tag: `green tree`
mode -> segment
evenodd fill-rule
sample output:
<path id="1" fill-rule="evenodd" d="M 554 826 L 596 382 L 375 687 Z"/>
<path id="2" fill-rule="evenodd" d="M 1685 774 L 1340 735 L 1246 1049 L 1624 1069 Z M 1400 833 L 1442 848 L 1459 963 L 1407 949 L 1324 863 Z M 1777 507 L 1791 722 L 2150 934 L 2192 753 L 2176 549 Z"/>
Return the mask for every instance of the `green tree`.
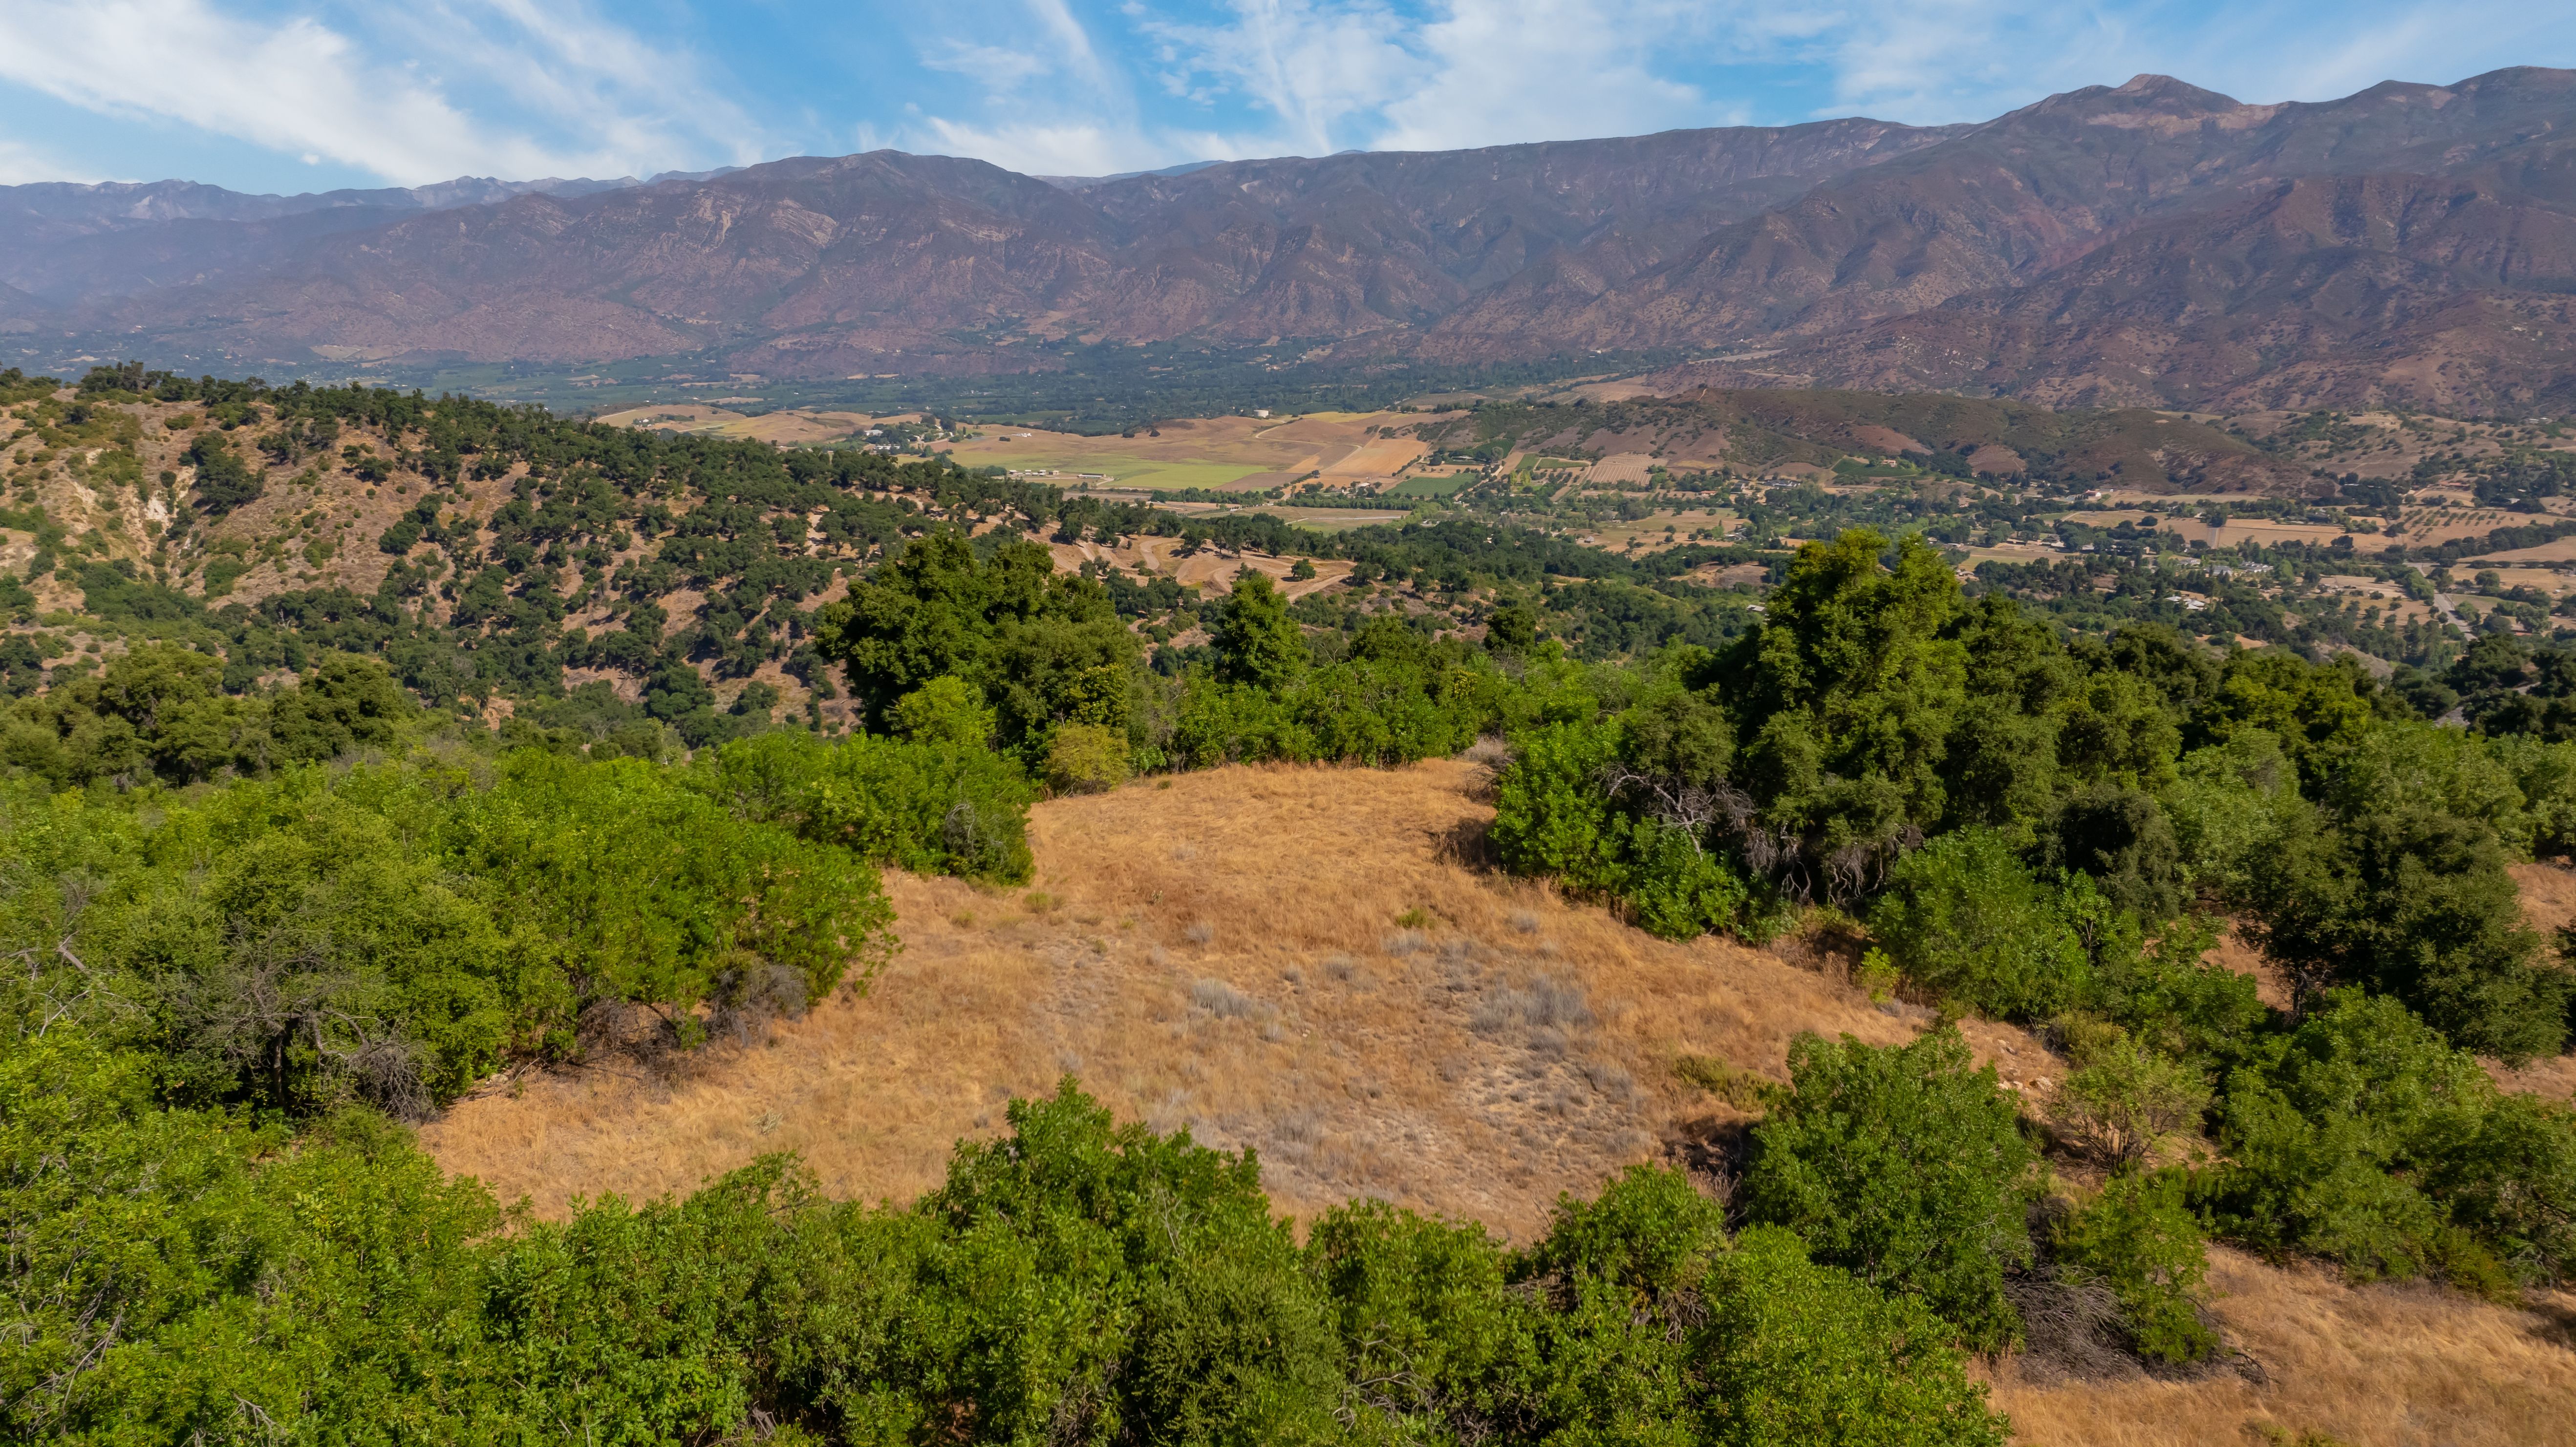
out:
<path id="1" fill-rule="evenodd" d="M 2295 1008 L 2304 1014 L 2324 990 L 2343 982 L 2366 983 L 2404 999 L 2456 1044 L 2515 1060 L 2559 1052 L 2576 975 L 2539 957 L 2540 938 L 2520 922 L 2518 891 L 2506 869 L 2506 853 L 2491 828 L 2475 820 L 2421 806 L 2366 814 L 2337 824 L 2310 813 L 2295 820 L 2256 858 L 2249 889 L 2257 915 L 2253 937 L 2292 980 Z"/>
<path id="2" fill-rule="evenodd" d="M 2198 704 L 2185 742 L 2194 747 L 2224 743 L 2245 729 L 2261 729 L 2277 740 L 2307 783 L 2322 784 L 2349 751 L 2368 737 L 2378 716 L 2380 691 L 2366 671 L 2343 655 L 2334 666 L 2318 668 L 2284 651 L 2259 650 L 2233 655 L 2223 667 L 2215 689 Z"/>
<path id="3" fill-rule="evenodd" d="M 220 516 L 256 500 L 264 491 L 264 478 L 232 449 L 229 438 L 213 430 L 200 430 L 184 454 L 184 461 L 197 471 L 193 488 L 198 505 L 210 515 Z"/>
<path id="4" fill-rule="evenodd" d="M 1274 690 L 1282 688 L 1308 666 L 1309 656 L 1302 630 L 1288 614 L 1286 600 L 1267 574 L 1247 568 L 1238 574 L 1228 597 L 1217 604 L 1209 630 L 1218 656 L 1217 677 L 1223 682 Z"/>
<path id="5" fill-rule="evenodd" d="M 888 711 L 888 725 L 897 736 L 916 742 L 980 747 L 986 745 L 994 733 L 998 717 L 986 704 L 982 692 L 955 675 L 936 677 L 897 700 Z"/>
<path id="6" fill-rule="evenodd" d="M 329 759 L 356 747 L 387 748 L 394 746 L 419 710 L 411 697 L 381 660 L 342 653 L 324 653 L 311 665 L 297 687 L 280 693 L 270 706 L 269 731 L 282 758 L 303 761 Z"/>
<path id="7" fill-rule="evenodd" d="M 1722 695 L 1741 722 L 1739 782 L 1761 809 L 1762 834 L 1751 846 L 1755 866 L 1782 879 L 1791 892 L 1851 900 L 1865 893 L 1906 839 L 1944 816 L 1949 796 L 1941 775 L 1947 736 L 1966 698 L 1968 649 L 1944 634 L 1958 607 L 1958 582 L 1937 551 L 1914 535 L 1904 538 L 1883 566 L 1884 538 L 1857 528 L 1828 543 L 1805 544 L 1770 597 L 1763 622 L 1734 643 L 1713 669 Z"/>
<path id="8" fill-rule="evenodd" d="M 942 530 L 917 539 L 842 600 L 817 613 L 817 650 L 841 664 L 872 729 L 886 730 L 896 702 L 939 678 L 953 676 L 978 689 L 998 716 L 997 743 L 1004 748 L 1041 747 L 1051 725 L 1067 719 L 1123 730 L 1137 646 L 1100 584 L 1075 574 L 1057 573 L 1044 546 L 1024 540 L 1006 541 L 980 562 L 968 538 Z"/>

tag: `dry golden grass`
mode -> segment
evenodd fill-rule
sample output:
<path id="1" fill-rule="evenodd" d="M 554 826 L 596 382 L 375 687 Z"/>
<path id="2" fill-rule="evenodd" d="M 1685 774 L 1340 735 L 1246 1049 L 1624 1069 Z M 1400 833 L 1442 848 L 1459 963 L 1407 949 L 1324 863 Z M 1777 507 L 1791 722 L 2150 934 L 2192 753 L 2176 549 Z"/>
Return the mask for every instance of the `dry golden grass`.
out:
<path id="1" fill-rule="evenodd" d="M 2528 1311 L 2498 1309 L 2433 1287 L 2349 1287 L 2311 1268 L 2278 1269 L 2220 1247 L 2211 1252 L 2214 1307 L 2230 1346 L 2250 1357 L 2260 1371 L 2170 1383 L 2138 1377 L 2110 1383 L 2034 1385 L 2009 1364 L 1994 1377 L 1994 1405 L 2012 1415 L 2019 1440 L 2040 1447 L 2194 1447 L 2218 1443 L 2260 1443 L 2263 1423 L 2292 1434 L 2323 1433 L 2353 1447 L 2522 1447 L 2576 1441 L 2576 1301 L 2560 1294 L 2538 1299 Z"/>
<path id="2" fill-rule="evenodd" d="M 1191 1128 L 1202 1142 L 1259 1148 L 1274 1200 L 1297 1217 L 1360 1194 L 1479 1220 L 1525 1239 L 1560 1191 L 1588 1191 L 1624 1163 L 1658 1157 L 1683 1121 L 1725 1112 L 1670 1077 L 1676 1054 L 1705 1054 L 1783 1079 L 1786 1045 L 1802 1029 L 1902 1040 L 1916 1027 L 1877 1010 L 1837 977 L 1725 941 L 1667 944 L 1531 884 L 1460 866 L 1447 857 L 1490 819 L 1478 766 L 1440 761 L 1398 771 L 1234 768 L 1039 805 L 1031 825 L 1041 872 L 1031 891 L 989 894 L 954 881 L 890 876 L 905 950 L 863 999 L 835 999 L 757 1048 L 716 1053 L 676 1080 L 613 1069 L 543 1078 L 463 1103 L 422 1135 L 442 1164 L 556 1215 L 577 1195 L 681 1191 L 768 1150 L 796 1149 L 837 1196 L 907 1198 L 938 1180 L 954 1140 L 1000 1133 L 1005 1099 L 1049 1090 L 1068 1072 L 1122 1117 Z"/>
<path id="3" fill-rule="evenodd" d="M 1479 1221 L 1526 1241 L 1560 1191 L 1589 1192 L 1625 1162 L 1666 1157 L 1735 1113 L 1675 1079 L 1670 1062 L 1688 1053 L 1781 1079 L 1789 1040 L 1806 1029 L 1901 1041 L 1919 1027 L 1867 1004 L 1830 960 L 1709 940 L 1669 945 L 1532 884 L 1465 864 L 1491 815 L 1480 767 L 1438 761 L 1399 771 L 1235 767 L 1039 805 L 1031 821 L 1040 874 L 1032 889 L 992 894 L 948 880 L 889 877 L 906 948 L 866 997 L 836 999 L 758 1047 L 710 1050 L 681 1075 L 614 1069 L 538 1078 L 464 1102 L 421 1136 L 441 1164 L 557 1216 L 578 1196 L 680 1192 L 769 1150 L 795 1149 L 839 1197 L 907 1199 L 940 1179 L 953 1141 L 999 1135 L 1008 1098 L 1044 1092 L 1068 1072 L 1120 1116 L 1259 1151 L 1273 1201 L 1299 1219 L 1360 1194 Z M 1995 1374 L 1996 1400 L 2032 1444 L 2255 1443 L 2252 1423 L 2329 1434 L 2351 1444 L 2576 1442 L 2576 1304 L 2556 1296 L 2515 1312 L 2426 1288 L 2351 1289 L 2313 1270 L 2280 1270 L 2225 1250 L 2213 1252 L 2214 1308 L 2232 1345 L 2261 1365 L 2261 1386 L 2235 1374 L 2188 1382 L 2037 1383 L 2008 1362 Z M 2016 1029 L 1970 1020 L 1966 1036 L 2011 1087 L 2043 1101 L 2065 1064 Z"/>

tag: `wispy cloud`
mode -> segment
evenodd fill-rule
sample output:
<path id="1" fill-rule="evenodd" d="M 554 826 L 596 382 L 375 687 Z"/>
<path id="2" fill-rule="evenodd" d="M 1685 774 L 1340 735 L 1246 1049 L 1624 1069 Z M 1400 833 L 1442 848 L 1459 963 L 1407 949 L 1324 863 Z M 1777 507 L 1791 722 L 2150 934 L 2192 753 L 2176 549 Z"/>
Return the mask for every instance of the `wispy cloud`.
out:
<path id="1" fill-rule="evenodd" d="M 470 77 L 509 96 L 513 115 L 559 137 L 562 153 L 641 174 L 713 158 L 740 165 L 760 158 L 760 128 L 690 50 L 654 44 L 604 15 L 588 0 L 451 0 L 413 13 L 401 46 L 416 68 L 448 79 Z"/>
<path id="2" fill-rule="evenodd" d="M 1383 126 L 1369 141 L 1374 148 L 1441 149 L 1549 139 L 1632 134 L 1681 126 L 1720 124 L 1747 118 L 1742 106 L 1719 101 L 1661 67 L 1709 40 L 1716 14 L 1710 6 L 1672 0 L 1453 0 L 1442 16 L 1422 27 L 1417 44 L 1430 63 L 1425 78 L 1383 106 Z"/>
<path id="3" fill-rule="evenodd" d="M 1651 57 L 1708 30 L 1703 7 L 1677 0 L 1451 0 L 1426 9 L 1374 0 L 1229 0 L 1187 16 L 1132 0 L 1121 11 L 1138 50 L 1129 65 L 1156 94 L 1140 98 L 1066 13 L 1064 53 L 1091 58 L 1084 67 L 1062 67 L 1067 86 L 1049 115 L 1029 115 L 1033 97 L 1014 91 L 1005 117 L 930 116 L 897 134 L 1019 168 L 1095 174 L 1193 160 L 1288 154 L 1324 155 L 1348 148 L 1427 149 L 1706 124 L 1740 116 L 1743 109 L 1657 72 Z M 966 73 L 982 58 L 1015 83 L 1022 67 L 960 48 L 925 47 L 929 64 Z M 1137 118 L 1157 112 L 1190 115 L 1197 125 Z M 1039 0 L 1038 8 L 1061 14 L 1062 0 Z"/>
<path id="4" fill-rule="evenodd" d="M 660 54 L 579 6 L 504 0 L 397 13 L 388 20 L 416 40 L 399 63 L 380 58 L 351 36 L 306 17 L 271 23 L 226 13 L 204 0 L 17 0 L 0 10 L 0 77 L 101 114 L 179 124 L 288 154 L 331 160 L 407 185 L 471 173 L 520 177 L 657 168 L 675 154 L 704 153 L 713 130 L 748 127 L 731 103 L 686 85 L 686 61 Z M 508 121 L 479 116 L 452 101 L 437 75 L 446 66 L 468 72 L 512 98 Z M 743 159 L 745 142 L 720 143 L 726 159 Z"/>
<path id="5" fill-rule="evenodd" d="M 973 155 L 1021 170 L 1060 173 L 1144 169 L 1186 160 L 1395 148 L 1446 148 L 1856 114 L 1917 123 L 1982 119 L 2061 90 L 2160 70 L 2248 100 L 2325 99 L 2391 77 L 2439 82 L 2530 59 L 2576 60 L 2576 7 L 2498 0 L 1847 0 L 1788 6 L 1745 0 L 841 0 L 772 0 L 731 9 L 693 0 L 0 0 L 0 129 L 0 177 L 134 170 L 186 141 L 193 156 L 250 156 L 272 181 L 302 159 L 406 184 L 471 174 L 632 174 L 878 145 Z M 113 118 L 85 131 L 69 112 Z"/>
<path id="6" fill-rule="evenodd" d="M 1167 149 L 1163 141 L 1137 131 L 1077 123 L 1053 124 L 1030 122 L 986 126 L 934 117 L 894 138 L 898 149 L 977 158 L 1028 175 L 1081 176 L 1109 174 L 1159 165 Z"/>
<path id="7" fill-rule="evenodd" d="M 958 75 L 982 83 L 988 91 L 1012 92 L 1028 81 L 1054 73 L 1055 61 L 1044 54 L 945 38 L 924 50 L 922 61 L 928 68 Z"/>
<path id="8" fill-rule="evenodd" d="M 1377 130 L 1383 109 L 1418 81 L 1425 69 L 1418 26 L 1376 3 L 1318 3 L 1314 0 L 1234 0 L 1224 21 L 1179 23 L 1147 13 L 1137 14 L 1138 28 L 1154 44 L 1153 59 L 1167 93 L 1205 103 L 1221 94 L 1240 97 L 1268 117 L 1266 150 L 1326 154 L 1354 141 L 1355 121 Z"/>

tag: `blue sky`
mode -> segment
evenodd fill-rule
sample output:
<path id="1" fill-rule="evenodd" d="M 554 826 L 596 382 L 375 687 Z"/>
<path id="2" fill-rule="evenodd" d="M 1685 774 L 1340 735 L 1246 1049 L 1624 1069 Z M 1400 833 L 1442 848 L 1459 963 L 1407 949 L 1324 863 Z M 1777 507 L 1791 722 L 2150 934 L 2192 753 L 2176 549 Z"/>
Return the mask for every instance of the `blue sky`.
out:
<path id="1" fill-rule="evenodd" d="M 688 3 L 678 0 L 416 0 L 384 5 L 221 0 L 7 0 L 0 8 L 0 181 L 197 179 L 252 192 L 421 183 L 458 176 L 635 175 L 885 147 L 973 156 L 1038 174 L 1097 174 L 1201 159 L 1463 146 L 1864 114 L 1915 123 L 1982 119 L 2056 91 L 2159 70 L 2254 102 L 2333 98 L 2386 78 L 2442 83 L 2509 64 L 2576 65 L 2576 5 L 2535 0 L 1859 0 L 1800 7 L 1718 0 L 981 0 Z"/>

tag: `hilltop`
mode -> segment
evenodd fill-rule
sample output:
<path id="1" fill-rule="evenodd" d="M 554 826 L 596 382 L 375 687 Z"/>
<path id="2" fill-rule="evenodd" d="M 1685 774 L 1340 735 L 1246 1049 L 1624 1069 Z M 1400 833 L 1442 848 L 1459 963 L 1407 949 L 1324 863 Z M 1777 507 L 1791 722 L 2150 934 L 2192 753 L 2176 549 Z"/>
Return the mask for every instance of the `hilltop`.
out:
<path id="1" fill-rule="evenodd" d="M 577 1197 L 682 1193 L 771 1151 L 796 1151 L 832 1197 L 905 1200 L 938 1186 L 953 1143 L 1005 1137 L 1004 1107 L 1075 1075 L 1120 1117 L 1258 1155 L 1270 1200 L 1304 1224 L 1353 1196 L 1479 1223 L 1516 1242 L 1540 1238 L 1561 1192 L 1582 1198 L 1634 1161 L 1686 1165 L 1722 1192 L 1728 1149 L 1755 1111 L 1693 1083 L 1677 1066 L 1780 1082 L 1791 1037 L 1807 1029 L 1892 1044 L 1923 1031 L 1930 1013 L 1910 1003 L 1873 1004 L 1840 955 L 1794 939 L 1766 949 L 1714 937 L 1668 943 L 1543 884 L 1493 873 L 1479 842 L 1493 817 L 1489 764 L 1443 759 L 1396 771 L 1239 767 L 1038 805 L 1030 819 L 1037 874 L 1024 891 L 902 875 L 888 879 L 905 950 L 863 997 L 836 997 L 756 1042 L 693 1058 L 495 1079 L 421 1134 L 440 1165 L 561 1218 Z M 2501 1445 L 2535 1440 L 2576 1406 L 2562 1323 L 2576 1299 L 2547 1292 L 2512 1310 L 2423 1289 L 2345 1286 L 2320 1270 L 2214 1251 L 2213 1304 L 2235 1364 L 2166 1381 L 2099 1359 L 2070 1379 L 2046 1352 L 1997 1364 L 1997 1400 L 2027 1444 L 2199 1445 L 2277 1422 L 2363 1447 L 2425 1440 Z M 2038 1122 L 2071 1064 L 2032 1031 L 1970 1018 L 1967 1038 Z"/>

